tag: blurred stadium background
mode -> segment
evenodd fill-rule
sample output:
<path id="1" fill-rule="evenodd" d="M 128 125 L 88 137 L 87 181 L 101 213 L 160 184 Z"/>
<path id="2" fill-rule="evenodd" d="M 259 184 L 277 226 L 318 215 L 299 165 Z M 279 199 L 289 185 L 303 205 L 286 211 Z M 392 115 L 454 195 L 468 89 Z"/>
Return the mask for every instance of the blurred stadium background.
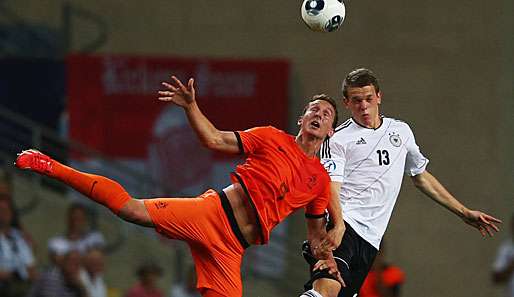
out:
<path id="1" fill-rule="evenodd" d="M 175 196 L 194 195 L 209 186 L 220 187 L 228 182 L 230 167 L 239 160 L 210 154 L 198 148 L 180 113 L 155 100 L 160 81 L 173 73 L 183 77 L 196 76 L 200 105 L 220 128 L 235 130 L 272 123 L 292 133 L 296 132 L 296 120 L 307 97 L 322 92 L 340 99 L 340 84 L 346 73 L 356 67 L 369 67 L 380 77 L 383 94 L 382 113 L 409 121 L 416 134 L 418 143 L 431 162 L 429 168 L 466 205 L 483 210 L 507 221 L 514 210 L 514 4 L 511 0 L 489 1 L 347 1 L 347 20 L 338 32 L 325 34 L 310 32 L 300 19 L 300 1 L 194 1 L 0 0 L 0 160 L 3 168 L 14 175 L 14 197 L 22 215 L 21 220 L 35 239 L 39 267 L 47 264 L 46 241 L 50 236 L 64 231 L 65 211 L 69 199 L 81 199 L 63 187 L 44 179 L 14 171 L 12 165 L 16 152 L 29 147 L 36 147 L 64 162 L 118 179 L 135 195 L 146 197 L 157 195 Z M 406 180 L 387 234 L 388 258 L 405 270 L 407 277 L 402 296 L 433 297 L 502 296 L 503 289 L 493 286 L 490 278 L 491 264 L 500 241 L 508 235 L 508 226 L 493 239 L 485 240 L 453 216 L 424 197 Z M 159 284 L 165 292 L 182 278 L 191 259 L 184 245 L 157 237 L 153 232 L 123 223 L 102 208 L 92 206 L 95 214 L 94 225 L 104 233 L 112 249 L 108 257 L 106 284 L 120 294 L 135 280 L 135 266 L 149 257 L 163 266 L 165 273 Z M 245 296 L 298 296 L 308 273 L 299 249 L 305 231 L 303 216 L 297 213 L 275 232 L 270 247 L 250 249 L 242 272 L 245 280 Z M 348 114 L 340 109 L 343 119 Z"/>

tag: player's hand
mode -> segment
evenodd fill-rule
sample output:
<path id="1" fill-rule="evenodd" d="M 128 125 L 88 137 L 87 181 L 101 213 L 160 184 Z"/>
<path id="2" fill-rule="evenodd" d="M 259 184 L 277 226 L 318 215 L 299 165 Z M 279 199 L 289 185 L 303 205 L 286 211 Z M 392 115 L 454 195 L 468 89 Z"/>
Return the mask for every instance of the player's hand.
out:
<path id="1" fill-rule="evenodd" d="M 343 224 L 339 226 L 336 226 L 328 231 L 327 230 L 327 234 L 322 241 L 320 245 L 323 248 L 329 249 L 331 251 L 335 250 L 341 243 L 344 234 L 346 229 L 344 224 Z"/>
<path id="2" fill-rule="evenodd" d="M 495 223 L 501 224 L 503 222 L 496 218 L 477 210 L 470 210 L 466 212 L 462 218 L 464 222 L 479 230 L 479 231 L 484 237 L 488 235 L 491 237 L 494 235 L 494 232 L 498 232 L 499 230 Z"/>
<path id="3" fill-rule="evenodd" d="M 336 264 L 335 260 L 332 255 L 328 258 L 330 259 L 323 260 L 319 260 L 314 266 L 312 270 L 312 271 L 328 269 L 328 273 L 335 277 L 338 282 L 340 282 L 343 287 L 346 287 L 346 284 L 345 284 L 337 267 L 337 262 Z"/>
<path id="4" fill-rule="evenodd" d="M 179 106 L 185 108 L 187 108 L 196 102 L 195 94 L 194 81 L 193 77 L 188 80 L 187 87 L 183 85 L 181 81 L 175 76 L 171 76 L 172 83 L 162 82 L 162 84 L 166 89 L 158 92 L 159 96 L 158 99 L 162 101 L 170 101 Z"/>
<path id="5" fill-rule="evenodd" d="M 328 243 L 323 240 L 320 241 L 316 240 L 312 240 L 311 243 L 311 250 L 312 254 L 315 258 L 319 260 L 323 259 L 327 259 L 332 256 L 332 251 L 334 250 Z"/>

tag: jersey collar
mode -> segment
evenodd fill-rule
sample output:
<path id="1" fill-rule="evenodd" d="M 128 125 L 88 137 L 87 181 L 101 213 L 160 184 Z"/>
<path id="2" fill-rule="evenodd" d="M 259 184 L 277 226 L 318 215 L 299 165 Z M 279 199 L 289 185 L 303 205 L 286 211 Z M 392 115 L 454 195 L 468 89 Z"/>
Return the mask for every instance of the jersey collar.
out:
<path id="1" fill-rule="evenodd" d="M 352 121 L 357 125 L 363 128 L 371 130 L 377 130 L 381 128 L 384 122 L 384 116 L 382 115 L 380 115 L 380 125 L 378 127 L 374 128 L 372 128 L 366 127 L 357 122 L 353 117 L 351 117 Z"/>

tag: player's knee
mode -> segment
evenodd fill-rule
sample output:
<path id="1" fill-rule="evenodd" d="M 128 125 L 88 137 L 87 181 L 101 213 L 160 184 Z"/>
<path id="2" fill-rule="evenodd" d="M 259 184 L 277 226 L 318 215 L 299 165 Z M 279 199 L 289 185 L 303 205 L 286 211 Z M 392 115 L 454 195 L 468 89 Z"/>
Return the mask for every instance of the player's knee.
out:
<path id="1" fill-rule="evenodd" d="M 341 288 L 341 284 L 337 281 L 332 279 L 322 278 L 321 279 L 317 279 L 313 284 L 313 289 L 324 297 L 337 297 Z"/>

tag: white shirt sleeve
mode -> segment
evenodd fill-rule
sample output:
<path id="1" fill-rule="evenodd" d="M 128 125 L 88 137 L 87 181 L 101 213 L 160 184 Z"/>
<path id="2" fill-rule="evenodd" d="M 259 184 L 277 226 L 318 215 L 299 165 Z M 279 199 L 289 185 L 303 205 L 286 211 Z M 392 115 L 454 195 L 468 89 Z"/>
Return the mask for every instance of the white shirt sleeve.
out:
<path id="1" fill-rule="evenodd" d="M 412 176 L 419 175 L 425 171 L 429 161 L 421 152 L 417 144 L 413 133 L 409 127 L 408 129 L 409 133 L 409 137 L 406 144 L 407 153 L 404 171 L 406 175 Z"/>
<path id="2" fill-rule="evenodd" d="M 346 159 L 344 147 L 339 143 L 331 139 L 331 140 L 324 142 L 321 149 L 321 163 L 325 168 L 329 175 L 332 181 L 339 182 L 343 182 L 345 163 L 346 165 Z"/>

